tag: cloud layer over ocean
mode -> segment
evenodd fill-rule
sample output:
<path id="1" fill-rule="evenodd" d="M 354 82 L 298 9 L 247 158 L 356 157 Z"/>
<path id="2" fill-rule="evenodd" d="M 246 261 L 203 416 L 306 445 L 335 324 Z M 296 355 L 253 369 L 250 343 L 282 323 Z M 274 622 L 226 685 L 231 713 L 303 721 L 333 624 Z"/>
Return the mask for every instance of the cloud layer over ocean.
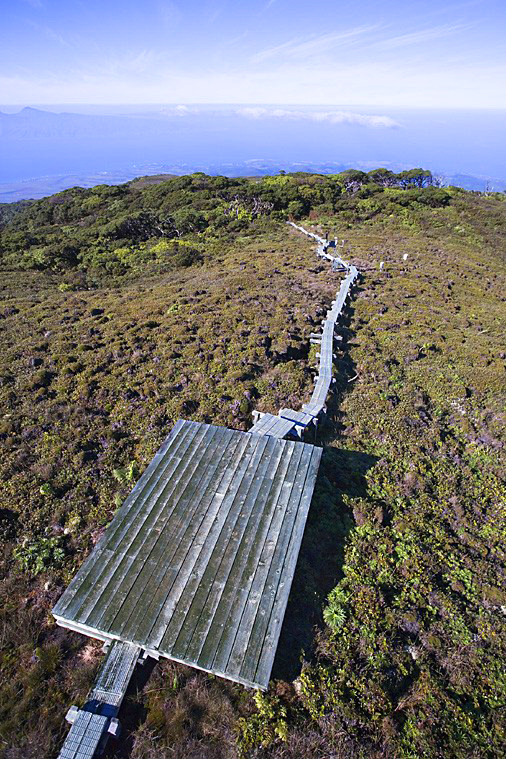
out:
<path id="1" fill-rule="evenodd" d="M 354 112 L 338 110 L 322 111 L 300 110 L 294 110 L 278 108 L 252 107 L 237 108 L 237 114 L 252 119 L 267 119 L 267 118 L 296 120 L 305 120 L 317 122 L 328 122 L 332 124 L 345 124 L 376 128 L 393 128 L 400 126 L 394 119 L 384 115 L 367 115 Z"/>

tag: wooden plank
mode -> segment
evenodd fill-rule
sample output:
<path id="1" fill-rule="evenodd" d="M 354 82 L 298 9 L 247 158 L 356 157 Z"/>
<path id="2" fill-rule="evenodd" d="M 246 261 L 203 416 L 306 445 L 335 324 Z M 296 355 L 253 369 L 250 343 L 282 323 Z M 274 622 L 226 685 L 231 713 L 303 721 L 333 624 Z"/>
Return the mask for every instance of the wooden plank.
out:
<path id="1" fill-rule="evenodd" d="M 293 422 L 296 426 L 306 427 L 310 424 L 315 421 L 315 416 L 309 413 L 302 411 L 295 411 L 292 409 L 288 409 L 284 408 L 279 411 L 279 415 L 283 418 L 287 419 Z"/>
<path id="2" fill-rule="evenodd" d="M 170 652 L 186 616 L 186 611 L 196 590 L 206 566 L 217 546 L 223 527 L 237 507 L 238 486 L 246 476 L 253 456 L 261 454 L 267 440 L 253 435 L 245 435 L 244 440 L 246 444 L 241 456 L 230 470 L 226 480 L 212 497 L 209 511 L 204 521 L 190 553 L 183 560 L 170 595 L 150 635 L 149 644 L 158 648 L 170 656 Z M 259 449 L 259 442 L 263 443 Z"/>
<path id="3" fill-rule="evenodd" d="M 154 623 L 167 602 L 172 586 L 185 558 L 193 549 L 193 544 L 207 512 L 211 499 L 208 494 L 215 492 L 223 478 L 227 467 L 241 451 L 240 439 L 231 434 L 225 447 L 215 459 L 213 466 L 208 468 L 205 480 L 200 482 L 201 492 L 180 520 L 177 534 L 166 532 L 163 548 L 163 559 L 158 560 L 156 573 L 152 579 L 152 586 L 149 592 L 149 600 L 147 604 L 139 604 L 137 613 L 131 620 L 124 632 L 130 639 L 148 641 Z"/>
<path id="4" fill-rule="evenodd" d="M 251 439 L 246 435 L 241 435 L 239 446 L 228 461 L 228 465 L 214 493 L 210 489 L 201 502 L 203 517 L 193 538 L 191 548 L 186 555 L 180 556 L 177 574 L 167 592 L 164 603 L 152 625 L 148 638 L 148 644 L 154 647 L 158 646 L 170 620 L 174 609 L 188 579 L 191 575 L 198 557 L 209 537 L 210 531 L 217 519 L 226 513 L 227 503 L 234 485 L 234 478 L 241 470 L 241 465 L 251 449 L 253 444 Z"/>
<path id="5" fill-rule="evenodd" d="M 105 608 L 105 603 L 126 574 L 136 556 L 137 551 L 142 549 L 145 527 L 153 527 L 164 505 L 164 500 L 174 487 L 178 480 L 192 464 L 192 457 L 188 455 L 192 450 L 196 450 L 206 431 L 206 425 L 196 426 L 192 424 L 190 428 L 190 434 L 186 440 L 189 444 L 178 449 L 178 454 L 170 458 L 169 465 L 142 504 L 142 509 L 137 508 L 131 520 L 126 519 L 119 528 L 113 519 L 110 530 L 112 548 L 110 561 L 92 569 L 86 578 L 79 594 L 64 613 L 70 615 L 76 620 L 88 625 L 87 619 L 94 609 L 97 599 L 104 594 L 99 610 Z M 121 550 L 118 537 L 118 531 L 121 536 L 121 540 L 126 539 L 129 550 L 128 554 Z M 149 509 L 150 499 L 156 497 L 156 509 Z"/>
<path id="6" fill-rule="evenodd" d="M 117 713 L 125 694 L 140 653 L 140 648 L 124 642 L 116 641 L 111 644 L 93 687 L 88 696 L 87 702 L 98 702 L 113 706 Z"/>
<path id="7" fill-rule="evenodd" d="M 115 523 L 110 535 L 110 546 L 113 550 L 123 541 L 127 533 L 137 526 L 137 522 L 143 524 L 142 511 L 154 498 L 158 499 L 168 482 L 172 482 L 179 472 L 184 471 L 186 463 L 191 456 L 193 451 L 197 449 L 209 426 L 205 427 L 195 422 L 183 422 L 182 433 L 186 435 L 183 444 L 176 448 L 167 450 L 160 462 L 159 470 L 154 473 L 154 485 L 144 494 L 141 502 L 137 502 L 134 509 L 130 509 L 123 521 Z"/>
<path id="8" fill-rule="evenodd" d="M 273 437 L 282 438 L 289 434 L 294 425 L 289 423 L 290 420 L 282 419 L 278 416 L 266 413 L 249 431 L 254 434 L 264 435 L 268 435 Z"/>
<path id="9" fill-rule="evenodd" d="M 157 472 L 161 459 L 164 455 L 186 448 L 189 440 L 197 434 L 197 427 L 187 426 L 183 429 L 183 421 L 179 420 L 132 491 L 116 514 L 110 527 L 104 534 L 84 563 L 54 608 L 53 613 L 57 615 L 64 615 L 72 616 L 77 608 L 73 602 L 77 595 L 82 598 L 87 589 L 91 589 L 98 575 L 103 571 L 104 565 L 103 560 L 108 561 L 113 553 L 108 546 L 110 536 L 114 534 L 111 529 L 119 529 L 124 525 L 127 518 L 131 520 L 136 511 L 129 511 L 134 507 L 140 508 L 144 503 L 147 496 L 151 494 L 159 481 L 157 477 Z M 167 456 L 167 460 L 169 467 L 171 462 Z"/>
<path id="10" fill-rule="evenodd" d="M 252 680 L 248 672 L 242 671 L 249 654 L 249 647 L 252 640 L 253 631 L 263 630 L 263 624 L 266 620 L 264 608 L 266 602 L 264 597 L 268 579 L 275 570 L 276 552 L 282 552 L 283 536 L 287 529 L 291 530 L 290 507 L 293 511 L 292 496 L 297 483 L 301 478 L 305 468 L 304 464 L 310 457 L 309 447 L 300 445 L 297 450 L 296 456 L 292 460 L 291 465 L 284 482 L 279 504 L 268 540 L 264 544 L 260 560 L 257 566 L 251 589 L 249 602 L 243 612 L 239 628 L 227 664 L 227 671 L 233 672 L 250 681 Z"/>
<path id="11" fill-rule="evenodd" d="M 223 511 L 213 525 L 197 560 L 193 565 L 192 573 L 181 592 L 173 614 L 162 641 L 161 646 L 164 651 L 175 653 L 177 649 L 182 649 L 183 658 L 187 646 L 189 631 L 193 632 L 202 611 L 202 605 L 206 598 L 212 581 L 216 574 L 223 554 L 234 530 L 240 530 L 244 504 L 258 468 L 264 457 L 265 449 L 273 443 L 266 437 L 251 436 L 252 443 L 251 454 L 241 462 L 240 476 L 235 478 L 236 487 L 232 491 Z"/>
<path id="12" fill-rule="evenodd" d="M 241 550 L 227 579 L 227 583 L 199 658 L 199 665 L 206 664 L 215 671 L 222 671 L 225 666 L 239 626 L 244 606 L 248 601 L 249 592 L 267 535 L 271 529 L 273 517 L 278 505 L 280 495 L 290 463 L 294 455 L 295 447 L 278 444 L 276 458 L 260 500 L 265 502 L 264 508 L 258 510 L 259 520 L 250 531 L 241 545 Z M 230 620 L 234 620 L 234 624 L 230 624 Z"/>
<path id="13" fill-rule="evenodd" d="M 110 622 L 108 629 L 130 640 L 138 639 L 135 633 L 139 618 L 145 617 L 145 603 L 140 603 L 144 597 L 153 598 L 172 558 L 171 546 L 174 552 L 188 524 L 198 509 L 199 501 L 199 491 L 206 487 L 219 464 L 224 444 L 233 437 L 233 432 L 224 428 L 215 428 L 216 432 L 206 436 L 206 446 L 202 450 L 192 476 L 177 486 L 170 499 L 166 501 L 164 510 L 157 520 L 158 534 L 154 543 L 143 552 L 140 552 L 131 570 L 135 577 L 134 582 L 124 597 L 117 612 Z M 192 511 L 188 514 L 188 506 L 193 500 Z"/>
<path id="14" fill-rule="evenodd" d="M 107 728 L 109 720 L 106 716 L 80 710 L 75 721 L 68 734 L 59 755 L 58 759 L 92 759 Z"/>
<path id="15" fill-rule="evenodd" d="M 241 627 L 242 634 L 237 636 L 227 666 L 231 672 L 238 670 L 242 678 L 255 682 L 254 676 L 274 598 L 281 570 L 283 557 L 292 531 L 293 521 L 306 477 L 307 466 L 311 458 L 313 446 L 303 445 L 298 465 L 291 478 L 287 478 L 284 489 L 282 512 L 278 528 L 271 541 L 266 546 L 259 567 L 255 590 L 259 595 L 254 618 L 249 617 L 242 622 Z"/>
<path id="16" fill-rule="evenodd" d="M 288 435 L 294 430 L 294 423 L 290 420 L 285 419 L 283 418 L 277 417 L 277 420 L 268 431 L 266 434 L 276 438 L 281 439 Z"/>
<path id="17" fill-rule="evenodd" d="M 254 425 L 249 431 L 250 433 L 257 434 L 264 434 L 265 429 L 267 429 L 272 423 L 273 415 L 268 413 L 264 413 L 258 421 Z"/>
<path id="18" fill-rule="evenodd" d="M 157 484 L 167 465 L 162 462 L 169 462 L 169 456 L 178 455 L 191 437 L 197 433 L 198 428 L 196 424 L 188 425 L 182 420 L 177 420 L 174 426 L 135 486 L 115 515 L 115 528 L 110 534 L 111 542 L 114 535 L 122 530 L 126 523 L 130 524 L 135 512 L 142 507 L 144 500 L 152 491 L 153 487 Z M 135 501 L 135 510 L 131 509 Z"/>
<path id="19" fill-rule="evenodd" d="M 275 426 L 276 422 L 276 416 L 272 414 L 267 415 L 269 416 L 263 417 L 266 419 L 266 423 L 259 434 L 265 435 L 269 434 L 270 430 Z"/>
<path id="20" fill-rule="evenodd" d="M 265 515 L 255 543 L 246 559 L 240 580 L 236 584 L 235 593 L 231 587 L 229 593 L 225 595 L 225 605 L 217 613 L 198 664 L 202 665 L 204 661 L 211 662 L 210 666 L 216 673 L 228 671 L 235 676 L 240 675 L 240 666 L 236 665 L 233 670 L 228 668 L 229 658 L 237 638 L 245 638 L 250 629 L 260 598 L 258 589 L 271 545 L 274 541 L 285 513 L 285 505 L 283 501 L 287 493 L 287 483 L 293 481 L 302 453 L 302 446 L 291 446 L 282 457 L 272 485 L 272 495 L 270 499 L 270 507 L 265 509 Z M 236 622 L 233 626 L 229 623 L 232 619 Z"/>
<path id="21" fill-rule="evenodd" d="M 324 404 L 328 395 L 331 383 L 331 378 L 319 377 L 318 381 L 315 387 L 315 389 L 311 397 L 310 402 L 316 402 L 314 403 Z"/>
<path id="22" fill-rule="evenodd" d="M 117 547 L 118 561 L 99 579 L 97 591 L 102 595 L 101 604 L 91 607 L 87 606 L 86 615 L 80 608 L 78 620 L 88 625 L 108 631 L 138 576 L 138 572 L 147 560 L 162 530 L 176 508 L 178 500 L 178 494 L 191 483 L 193 477 L 205 454 L 205 448 L 201 446 L 209 429 L 209 425 L 201 425 L 189 448 L 176 464 L 169 479 L 165 482 L 163 488 L 159 490 L 156 502 L 148 501 L 147 507 L 140 520 L 132 524 L 130 533 L 125 533 L 123 541 Z M 213 438 L 219 428 L 214 427 L 210 432 Z"/>
<path id="23" fill-rule="evenodd" d="M 174 653 L 179 656 L 181 650 L 188 661 L 198 661 L 205 641 L 228 583 L 236 588 L 241 569 L 241 562 L 247 552 L 249 540 L 255 537 L 262 514 L 267 508 L 266 501 L 272 482 L 269 473 L 276 459 L 276 453 L 283 453 L 285 443 L 277 443 L 274 438 L 269 438 L 263 453 L 244 499 L 240 513 L 232 531 L 215 567 L 208 563 L 209 573 L 204 575 L 200 586 L 192 601 L 196 615 L 192 619 L 192 609 L 190 608 L 187 620 L 174 647 Z M 210 662 L 204 659 L 204 664 L 208 666 L 212 663 L 212 657 Z"/>
<path id="24" fill-rule="evenodd" d="M 126 539 L 129 549 L 140 544 L 145 526 L 149 518 L 153 523 L 153 515 L 150 508 L 153 498 L 158 499 L 158 503 L 163 504 L 162 496 L 166 494 L 167 483 L 173 481 L 175 476 L 179 476 L 186 466 L 184 460 L 190 450 L 195 450 L 204 431 L 192 422 L 189 426 L 189 435 L 175 455 L 170 458 L 168 467 L 163 463 L 163 474 L 159 474 L 156 486 L 143 495 L 141 504 L 136 503 L 132 509 L 132 519 L 117 523 L 114 519 L 108 532 L 109 539 L 108 546 L 114 547 L 113 558 L 110 563 L 101 566 L 99 577 L 95 580 L 89 596 L 76 614 L 76 618 L 83 623 L 93 626 L 98 622 L 94 614 L 97 597 L 114 589 L 114 583 L 121 583 L 122 579 L 128 572 L 135 558 L 135 552 L 132 556 L 125 550 L 123 543 Z M 96 607 L 96 612 L 104 611 L 104 598 L 101 605 Z"/>
<path id="25" fill-rule="evenodd" d="M 261 648 L 257 668 L 253 679 L 267 687 L 273 665 L 280 634 L 298 558 L 313 492 L 321 458 L 322 450 L 315 447 L 312 452 L 311 462 L 307 473 L 288 548 L 284 558 L 283 568 L 279 574 L 279 580 L 270 617 L 266 627 L 265 637 Z M 250 648 L 248 654 L 248 660 L 253 661 L 253 654 Z"/>
<path id="26" fill-rule="evenodd" d="M 254 428 L 249 431 L 254 434 L 258 434 L 265 435 L 272 426 L 275 421 L 276 417 L 269 413 L 265 413 L 261 419 L 257 430 Z"/>
<path id="27" fill-rule="evenodd" d="M 276 415 L 270 414 L 263 417 L 267 420 L 265 425 L 259 434 L 266 435 L 271 434 L 271 430 L 275 428 L 278 418 Z"/>

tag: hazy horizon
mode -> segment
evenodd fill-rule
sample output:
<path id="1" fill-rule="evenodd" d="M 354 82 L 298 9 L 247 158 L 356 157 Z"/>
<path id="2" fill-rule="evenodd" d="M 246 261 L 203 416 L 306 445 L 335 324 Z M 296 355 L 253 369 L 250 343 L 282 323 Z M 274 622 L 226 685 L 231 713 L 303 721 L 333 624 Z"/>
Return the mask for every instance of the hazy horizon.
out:
<path id="1" fill-rule="evenodd" d="M 11 184 L 36 180 L 39 194 L 75 181 L 86 184 L 98 173 L 116 182 L 120 176 L 161 171 L 207 170 L 220 173 L 240 172 L 255 160 L 272 167 L 302 165 L 314 170 L 351 165 L 402 168 L 421 165 L 445 176 L 462 174 L 506 180 L 506 157 L 502 140 L 506 129 L 506 63 L 503 34 L 506 23 L 506 6 L 497 0 L 459 0 L 443 6 L 434 0 L 364 0 L 360 4 L 319 0 L 309 8 L 302 0 L 256 0 L 244 5 L 225 0 L 159 0 L 68 3 L 63 0 L 12 0 L 4 10 L 0 35 L 0 100 L 7 104 L 0 107 L 0 198 L 31 191 Z M 58 177 L 58 182 L 41 184 L 41 177 Z M 45 113 L 22 112 L 26 106 Z"/>
<path id="2" fill-rule="evenodd" d="M 503 137 L 506 130 L 506 111 L 451 109 L 394 109 L 369 107 L 329 106 L 230 104 L 83 106 L 79 109 L 41 109 L 31 106 L 21 110 L 0 106 L 0 199 L 11 200 L 48 194 L 76 184 L 126 181 L 142 174 L 190 172 L 196 170 L 225 174 L 267 173 L 272 170 L 299 168 L 327 173 L 351 166 L 366 169 L 384 166 L 396 171 L 419 165 L 448 177 L 462 174 L 487 179 L 506 180 L 506 154 L 503 148 Z M 41 180 L 54 176 L 55 182 Z"/>

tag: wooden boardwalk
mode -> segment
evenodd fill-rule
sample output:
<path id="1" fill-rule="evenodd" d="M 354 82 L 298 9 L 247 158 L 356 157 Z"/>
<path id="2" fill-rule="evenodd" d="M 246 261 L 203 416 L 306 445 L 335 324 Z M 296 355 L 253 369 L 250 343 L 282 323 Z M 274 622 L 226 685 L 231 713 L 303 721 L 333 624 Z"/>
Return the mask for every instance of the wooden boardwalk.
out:
<path id="1" fill-rule="evenodd" d="M 102 753 L 110 734 L 117 735 L 119 731 L 118 713 L 140 653 L 140 648 L 121 642 L 114 642 L 109 648 L 108 653 L 100 669 L 94 686 L 88 695 L 87 701 L 82 710 L 74 706 L 68 712 L 67 719 L 72 725 L 57 759 L 92 759 L 96 752 Z"/>
<path id="2" fill-rule="evenodd" d="M 317 255 L 322 258 L 331 262 L 333 269 L 338 269 L 346 272 L 331 308 L 322 323 L 322 333 L 311 333 L 310 342 L 320 345 L 320 350 L 317 356 L 319 363 L 314 389 L 310 399 L 299 411 L 284 408 L 279 411 L 277 416 L 267 413 L 254 412 L 254 425 L 250 431 L 260 434 L 281 438 L 291 435 L 298 435 L 302 437 L 305 428 L 316 422 L 321 413 L 325 412 L 327 399 L 333 380 L 333 371 L 335 331 L 336 324 L 344 309 L 347 298 L 359 274 L 358 270 L 339 256 L 327 252 L 331 246 L 327 240 L 292 222 L 287 222 L 291 226 L 317 242 Z"/>
<path id="3" fill-rule="evenodd" d="M 267 688 L 321 455 L 321 449 L 307 444 L 180 419 L 90 555 L 52 611 L 59 624 L 97 638 L 121 640 L 138 646 L 151 656 L 166 657 L 253 687 Z"/>
<path id="4" fill-rule="evenodd" d="M 277 415 L 254 412 L 254 425 L 247 433 L 195 422 L 179 420 L 95 547 L 52 611 L 59 625 L 112 643 L 95 685 L 82 709 L 73 706 L 66 717 L 72 724 L 58 759 L 90 759 L 104 748 L 109 733 L 117 734 L 120 726 L 116 716 L 139 655 L 165 657 L 252 687 L 267 689 L 322 452 L 321 448 L 284 438 L 299 437 L 326 409 L 326 401 L 333 379 L 335 326 L 358 273 L 357 269 L 329 251 L 330 244 L 322 238 L 290 222 L 290 225 L 317 241 L 317 255 L 331 262 L 333 269 L 347 272 L 319 333 L 313 333 L 309 340 L 320 345 L 318 372 L 312 397 L 299 411 L 283 407 Z"/>

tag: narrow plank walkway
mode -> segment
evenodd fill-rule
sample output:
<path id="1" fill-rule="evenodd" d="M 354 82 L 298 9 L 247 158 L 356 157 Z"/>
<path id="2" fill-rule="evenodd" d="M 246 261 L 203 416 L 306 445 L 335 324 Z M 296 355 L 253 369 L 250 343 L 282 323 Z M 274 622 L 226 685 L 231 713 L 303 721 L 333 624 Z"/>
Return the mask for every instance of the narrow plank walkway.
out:
<path id="1" fill-rule="evenodd" d="M 97 714 L 80 709 L 60 752 L 59 759 L 91 759 L 95 754 L 101 745 L 109 721 L 106 716 Z"/>
<path id="2" fill-rule="evenodd" d="M 320 349 L 317 355 L 319 362 L 314 389 L 310 399 L 300 411 L 284 408 L 279 411 L 278 416 L 268 413 L 253 412 L 258 417 L 250 431 L 258 434 L 281 438 L 291 436 L 302 436 L 306 428 L 316 423 L 319 416 L 326 411 L 326 405 L 331 386 L 334 381 L 333 374 L 335 331 L 336 324 L 344 309 L 346 300 L 359 274 L 357 269 L 339 256 L 331 254 L 327 250 L 336 248 L 325 239 L 292 222 L 286 222 L 291 226 L 317 242 L 317 256 L 331 262 L 333 270 L 346 272 L 331 308 L 322 322 L 322 333 L 311 333 L 310 342 L 319 345 Z"/>
<path id="3" fill-rule="evenodd" d="M 253 426 L 250 430 L 250 432 L 262 435 L 266 435 L 279 438 L 283 438 L 289 434 L 294 428 L 294 423 L 289 419 L 267 413 L 264 413 L 260 418 Z"/>
<path id="4" fill-rule="evenodd" d="M 121 640 L 139 646 L 150 655 L 178 661 L 253 687 L 267 688 L 322 451 L 312 445 L 180 419 L 91 554 L 52 611 L 59 624 L 97 638 Z"/>
<path id="5" fill-rule="evenodd" d="M 140 654 L 140 648 L 121 642 L 115 642 L 111 647 L 100 671 L 94 686 L 88 695 L 88 702 L 95 708 L 100 708 L 102 714 L 108 712 L 108 716 L 114 716 L 120 706 L 127 689 L 130 679 Z"/>
<path id="6" fill-rule="evenodd" d="M 121 642 L 114 642 L 110 646 L 106 657 L 101 666 L 95 685 L 88 695 L 86 703 L 82 709 L 72 706 L 67 715 L 67 719 L 72 725 L 57 759 L 91 759 L 95 754 L 103 751 L 110 733 L 116 735 L 119 731 L 118 712 L 140 653 L 140 648 Z"/>

